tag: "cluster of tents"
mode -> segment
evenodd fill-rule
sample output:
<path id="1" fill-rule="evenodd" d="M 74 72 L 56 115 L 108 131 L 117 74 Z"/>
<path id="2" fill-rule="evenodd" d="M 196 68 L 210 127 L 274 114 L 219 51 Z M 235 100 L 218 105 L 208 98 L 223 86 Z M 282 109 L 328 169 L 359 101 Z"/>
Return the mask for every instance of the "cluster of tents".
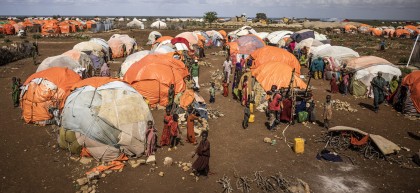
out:
<path id="1" fill-rule="evenodd" d="M 23 120 L 27 123 L 32 123 L 41 125 L 56 124 L 61 126 L 58 141 L 61 147 L 77 154 L 87 152 L 97 160 L 106 162 L 120 159 L 125 156 L 132 157 L 142 156 L 145 151 L 145 138 L 147 121 L 153 120 L 149 107 L 168 106 L 168 92 L 171 84 L 175 85 L 176 102 L 179 106 L 177 112 L 186 111 L 189 106 L 200 108 L 200 112 L 205 111 L 205 104 L 203 99 L 195 92 L 187 88 L 184 80 L 189 74 L 187 67 L 182 61 L 173 57 L 173 55 L 151 51 L 139 51 L 128 56 L 122 67 L 126 70 L 120 78 L 88 76 L 81 72 L 86 68 L 98 66 L 107 60 L 111 50 L 114 57 L 122 57 L 126 55 L 115 54 L 117 50 L 113 49 L 116 39 L 122 38 L 119 44 L 125 44 L 126 49 L 136 50 L 134 39 L 123 41 L 129 36 L 114 34 L 108 42 L 102 39 L 96 38 L 75 45 L 73 49 L 58 56 L 49 57 L 42 62 L 37 71 L 24 82 L 20 96 Z M 193 46 L 187 41 L 182 41 L 189 47 Z"/>
<path id="2" fill-rule="evenodd" d="M 358 28 L 354 25 L 348 24 L 343 27 L 343 30 L 347 33 L 358 32 L 368 34 L 370 34 L 374 36 L 381 37 L 379 36 L 396 37 L 398 38 L 403 37 L 408 38 L 417 36 L 420 32 L 420 26 L 416 26 L 418 27 L 412 25 L 400 26 L 396 28 L 391 26 L 374 27 L 366 24 L 361 24 Z"/>
<path id="3" fill-rule="evenodd" d="M 344 70 L 353 74 L 350 87 L 350 92 L 356 96 L 372 96 L 370 81 L 381 71 L 385 80 L 390 81 L 394 76 L 398 77 L 402 75 L 401 70 L 396 66 L 385 59 L 374 56 L 361 56 L 355 51 L 347 47 L 330 45 L 325 35 L 316 33 L 312 30 L 307 29 L 296 32 L 282 31 L 268 33 L 262 32 L 258 33 L 249 26 L 245 26 L 228 34 L 229 38 L 234 41 L 229 42 L 231 59 L 233 63 L 239 62 L 240 58 L 244 57 L 252 61 L 251 72 L 245 75 L 254 76 L 260 86 L 266 91 L 270 90 L 272 85 L 276 85 L 280 88 L 285 88 L 289 87 L 293 69 L 295 69 L 294 83 L 293 88 L 305 89 L 307 86 L 304 81 L 300 78 L 300 64 L 296 57 L 299 57 L 300 50 L 306 47 L 308 54 L 314 59 L 321 57 L 326 63 L 324 72 L 327 80 L 331 79 L 333 73 L 340 79 L 342 70 Z M 418 95 L 417 82 L 418 73 L 412 73 L 404 79 L 402 85 L 408 87 L 404 91 L 410 92 L 409 97 L 405 97 L 403 101 L 407 101 L 402 109 L 405 112 L 420 112 L 418 100 L 412 97 Z M 292 41 L 296 41 L 296 45 L 292 53 L 283 48 Z M 271 41 L 277 34 L 279 34 L 275 41 Z M 264 101 L 256 98 L 256 101 Z M 266 46 L 268 44 L 275 46 Z"/>
<path id="4" fill-rule="evenodd" d="M 85 21 L 77 20 L 69 20 L 59 21 L 55 19 L 42 20 L 38 19 L 25 19 L 24 21 L 18 22 L 12 20 L 0 21 L 0 34 L 13 35 L 17 33 L 22 30 L 27 31 L 40 32 L 42 35 L 47 36 L 62 34 L 66 34 L 73 33 L 80 31 L 92 31 L 96 32 L 107 31 L 112 29 L 113 23 L 111 20 L 99 21 L 89 20 Z"/>

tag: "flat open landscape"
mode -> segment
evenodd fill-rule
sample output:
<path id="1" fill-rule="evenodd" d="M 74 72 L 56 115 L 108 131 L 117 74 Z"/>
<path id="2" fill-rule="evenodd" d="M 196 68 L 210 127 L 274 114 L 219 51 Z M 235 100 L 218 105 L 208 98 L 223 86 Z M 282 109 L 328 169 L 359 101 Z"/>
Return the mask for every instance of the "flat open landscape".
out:
<path id="1" fill-rule="evenodd" d="M 168 147 L 159 148 L 156 154 L 157 166 L 143 165 L 133 168 L 127 163 L 122 172 L 113 172 L 100 179 L 97 185 L 97 192 L 223 192 L 222 185 L 216 182 L 225 175 L 230 178 L 234 192 L 240 192 L 236 187 L 236 179 L 234 173 L 253 179 L 255 171 L 262 171 L 263 176 L 270 176 L 279 173 L 291 180 L 300 179 L 308 184 L 312 192 L 420 192 L 420 169 L 408 159 L 420 149 L 420 141 L 411 138 L 406 132 L 420 133 L 420 118 L 407 118 L 389 106 L 381 105 L 379 113 L 372 112 L 373 98 L 357 98 L 350 95 L 332 94 L 332 99 L 348 102 L 357 112 L 333 110 L 332 126 L 345 126 L 354 127 L 369 133 L 378 134 L 409 150 L 402 150 L 393 158 L 404 160 L 405 164 L 379 159 L 365 159 L 362 154 L 349 150 L 342 152 L 343 162 L 330 162 L 317 160 L 316 156 L 325 146 L 325 142 L 317 142 L 327 130 L 322 127 L 322 105 L 330 88 L 329 82 L 324 80 L 311 80 L 316 107 L 317 124 L 305 124 L 297 123 L 288 127 L 284 137 L 282 133 L 287 124 L 282 123 L 275 132 L 268 131 L 264 125 L 266 118 L 264 113 L 256 111 L 255 120 L 246 130 L 242 129 L 243 107 L 240 103 L 232 99 L 231 92 L 228 97 L 223 97 L 221 93 L 216 93 L 216 102 L 206 107 L 219 111 L 225 115 L 216 119 L 209 119 L 209 140 L 211 145 L 210 170 L 212 174 L 207 177 L 201 177 L 197 180 L 175 164 L 171 166 L 163 166 L 164 157 L 171 157 L 174 161 L 193 162 L 191 156 L 196 147 L 187 143 L 176 150 L 168 151 Z M 95 161 L 86 165 L 72 159 L 70 153 L 59 148 L 57 142 L 57 128 L 53 126 L 42 127 L 23 123 L 20 108 L 14 108 L 11 98 L 11 77 L 20 77 L 23 83 L 37 68 L 30 57 L 0 67 L 0 116 L 0 162 L 0 192 L 77 192 L 79 188 L 74 181 L 84 176 L 85 172 L 99 164 Z M 362 34 L 335 34 L 330 36 L 332 45 L 342 45 L 353 49 L 361 55 L 372 55 L 382 57 L 395 64 L 399 63 L 402 58 L 408 58 L 414 41 L 407 39 L 387 39 L 387 48 L 385 52 L 379 51 L 378 46 L 382 39 Z M 48 57 L 58 55 L 72 49 L 74 45 L 84 40 L 68 37 L 39 39 L 39 62 Z M 211 54 L 222 50 L 214 47 L 206 50 L 205 62 L 213 64 L 209 66 L 201 66 L 199 82 L 206 85 L 199 90 L 205 101 L 209 101 L 208 83 L 212 81 L 211 74 L 218 69 L 222 70 L 224 56 Z M 86 33 L 92 37 L 98 37 L 107 40 L 115 33 L 126 34 L 136 39 L 139 48 L 150 51 L 150 46 L 146 44 L 150 30 L 115 30 L 110 32 L 100 33 Z M 297 137 L 305 138 L 305 152 L 297 155 L 284 141 L 291 143 Z M 164 111 L 154 109 L 152 112 L 158 131 L 159 138 L 162 131 Z M 112 77 L 116 75 L 125 58 L 120 58 L 110 63 Z M 159 30 L 162 35 L 175 36 L 183 31 L 171 30 Z M 264 142 L 265 136 L 278 141 L 273 145 Z M 252 192 L 262 192 L 255 183 L 251 183 Z M 7 37 L 16 42 L 23 41 L 16 37 Z M 307 75 L 308 69 L 303 67 L 301 73 Z M 164 172 L 164 177 L 159 176 L 158 172 Z M 182 139 L 186 139 L 184 128 Z M 31 34 L 27 39 L 32 41 Z"/>

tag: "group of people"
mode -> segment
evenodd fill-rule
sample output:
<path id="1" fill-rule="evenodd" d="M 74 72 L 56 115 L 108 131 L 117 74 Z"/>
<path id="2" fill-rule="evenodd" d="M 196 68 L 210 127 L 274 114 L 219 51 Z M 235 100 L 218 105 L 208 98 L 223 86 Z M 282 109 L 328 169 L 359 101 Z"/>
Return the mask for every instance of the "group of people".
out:
<path id="1" fill-rule="evenodd" d="M 151 121 L 148 122 L 148 128 L 146 132 L 146 140 L 147 138 L 146 147 L 146 155 L 149 156 L 155 154 L 157 148 L 164 146 L 169 146 L 168 151 L 171 151 L 172 149 L 176 150 L 178 145 L 184 145 L 182 138 L 182 132 L 179 125 L 179 115 L 175 113 L 172 113 L 172 109 L 168 106 L 165 113 L 163 121 L 164 126 L 159 141 L 158 138 L 157 130 L 154 126 L 153 122 Z M 196 145 L 198 144 L 194 155 L 192 156 L 198 155 L 197 160 L 193 163 L 192 167 L 193 171 L 196 175 L 207 175 L 209 171 L 210 143 L 207 139 L 208 135 L 208 131 L 202 131 L 201 135 L 202 139 L 200 143 L 197 143 L 196 137 L 194 131 L 194 121 L 199 120 L 201 115 L 196 110 L 189 108 L 187 115 L 187 121 L 186 125 L 187 129 L 186 135 L 187 137 L 186 142 Z"/>

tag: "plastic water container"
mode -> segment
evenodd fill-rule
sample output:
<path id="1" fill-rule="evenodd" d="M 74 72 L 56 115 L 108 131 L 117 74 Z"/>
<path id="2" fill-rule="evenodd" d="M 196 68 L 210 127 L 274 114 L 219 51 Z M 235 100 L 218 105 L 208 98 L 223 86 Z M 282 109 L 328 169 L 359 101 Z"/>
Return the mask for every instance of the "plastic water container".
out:
<path id="1" fill-rule="evenodd" d="M 295 153 L 304 153 L 304 144 L 305 140 L 302 138 L 295 138 L 294 141 L 295 142 L 294 145 L 294 149 Z"/>
<path id="2" fill-rule="evenodd" d="M 255 115 L 254 114 L 250 114 L 249 120 L 248 121 L 249 123 L 253 123 L 255 120 Z"/>

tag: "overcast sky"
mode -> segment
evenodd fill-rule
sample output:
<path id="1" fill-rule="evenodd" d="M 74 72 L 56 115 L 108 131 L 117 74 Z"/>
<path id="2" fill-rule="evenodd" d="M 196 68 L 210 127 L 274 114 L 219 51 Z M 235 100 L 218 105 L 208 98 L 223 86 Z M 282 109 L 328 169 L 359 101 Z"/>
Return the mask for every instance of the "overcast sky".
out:
<path id="1" fill-rule="evenodd" d="M 93 16 L 97 15 L 102 16 L 110 15 L 121 16 L 202 16 L 205 11 L 216 11 L 219 17 L 229 17 L 245 13 L 251 17 L 255 17 L 256 13 L 261 12 L 266 13 L 268 17 L 297 17 L 320 18 L 342 18 L 365 19 L 384 19 L 407 20 L 420 20 L 420 0 L 0 0 L 0 15 L 89 15 Z"/>

